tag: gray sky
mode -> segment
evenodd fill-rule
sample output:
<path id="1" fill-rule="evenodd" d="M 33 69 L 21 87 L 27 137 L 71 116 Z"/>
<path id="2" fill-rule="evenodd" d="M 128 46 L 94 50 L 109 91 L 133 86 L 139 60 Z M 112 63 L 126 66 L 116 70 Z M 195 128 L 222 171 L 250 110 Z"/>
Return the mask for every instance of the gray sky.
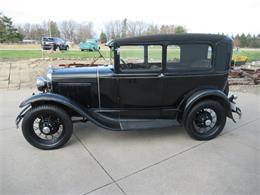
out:
<path id="1" fill-rule="evenodd" d="M 94 23 L 97 31 L 100 31 L 104 22 L 111 20 L 122 20 L 126 18 L 129 20 L 140 20 L 146 22 L 150 22 L 158 24 L 172 24 L 185 25 L 189 32 L 198 33 L 219 33 L 232 34 L 243 33 L 260 34 L 260 0 L 178 0 L 180 1 L 172 0 L 123 0 L 74 0 L 70 1 L 46 0 L 42 1 L 36 0 L 0 0 L 0 11 L 6 15 L 13 18 L 15 24 L 30 22 L 31 23 L 39 23 L 50 19 L 59 22 L 63 20 L 74 20 L 78 22 L 90 21 Z"/>

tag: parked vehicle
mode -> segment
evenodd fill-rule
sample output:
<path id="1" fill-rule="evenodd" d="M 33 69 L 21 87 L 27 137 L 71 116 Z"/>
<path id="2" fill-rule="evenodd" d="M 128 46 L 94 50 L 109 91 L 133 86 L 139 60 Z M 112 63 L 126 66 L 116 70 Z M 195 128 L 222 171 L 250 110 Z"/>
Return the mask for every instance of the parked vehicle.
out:
<path id="1" fill-rule="evenodd" d="M 69 46 L 64 39 L 56 37 L 43 37 L 41 43 L 43 50 L 51 50 L 51 49 L 55 51 L 58 49 L 61 50 L 68 50 L 69 48 Z"/>
<path id="2" fill-rule="evenodd" d="M 84 42 L 81 42 L 79 45 L 80 50 L 83 51 L 99 51 L 100 49 L 100 48 L 96 39 L 89 39 Z"/>
<path id="3" fill-rule="evenodd" d="M 247 60 L 248 62 L 248 57 L 246 56 L 239 55 L 235 55 L 232 57 L 232 61 L 231 64 L 236 66 L 240 66 L 246 64 Z"/>
<path id="4" fill-rule="evenodd" d="M 25 107 L 16 120 L 16 126 L 23 118 L 22 127 L 22 132 L 27 141 L 34 146 L 41 149 L 54 149 L 62 146 L 69 140 L 72 134 L 74 122 L 85 122 L 89 121 L 102 128 L 113 130 L 127 130 L 159 128 L 183 125 L 191 137 L 200 140 L 210 140 L 220 134 L 226 124 L 226 116 L 234 121 L 233 112 L 241 116 L 241 112 L 234 102 L 236 98 L 233 94 L 228 99 L 228 75 L 231 64 L 232 54 L 232 39 L 221 35 L 191 34 L 181 34 L 179 35 L 153 35 L 113 40 L 107 43 L 111 53 L 110 63 L 99 66 L 49 69 L 47 75 L 47 79 L 38 76 L 36 84 L 40 93 L 32 96 L 21 103 L 20 108 Z"/>

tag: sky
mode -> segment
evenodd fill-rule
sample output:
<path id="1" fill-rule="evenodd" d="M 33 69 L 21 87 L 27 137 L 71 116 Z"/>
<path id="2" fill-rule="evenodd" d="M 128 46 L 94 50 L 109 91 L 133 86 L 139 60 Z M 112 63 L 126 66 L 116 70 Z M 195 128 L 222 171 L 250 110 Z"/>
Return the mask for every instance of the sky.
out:
<path id="1" fill-rule="evenodd" d="M 222 33 L 232 35 L 244 33 L 260 34 L 260 0 L 178 0 L 116 0 L 74 0 L 70 1 L 60 0 L 46 0 L 42 1 L 34 0 L 0 0 L 0 12 L 12 18 L 15 24 L 29 23 L 41 23 L 44 21 L 52 20 L 58 22 L 65 20 L 74 20 L 79 23 L 91 21 L 95 26 L 96 31 L 102 31 L 104 23 L 113 20 L 122 20 L 126 18 L 129 20 L 135 20 L 162 25 L 167 24 L 184 25 L 190 33 Z"/>

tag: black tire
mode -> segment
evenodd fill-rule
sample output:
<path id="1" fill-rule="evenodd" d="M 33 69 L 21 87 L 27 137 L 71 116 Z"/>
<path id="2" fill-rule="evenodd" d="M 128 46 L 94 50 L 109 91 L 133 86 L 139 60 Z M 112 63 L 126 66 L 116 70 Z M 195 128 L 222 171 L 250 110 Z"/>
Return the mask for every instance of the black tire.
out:
<path id="1" fill-rule="evenodd" d="M 68 141 L 72 135 L 73 131 L 73 125 L 70 116 L 66 112 L 66 111 L 59 107 L 51 105 L 42 105 L 35 107 L 31 108 L 25 115 L 22 124 L 22 132 L 26 140 L 32 145 L 40 149 L 46 150 L 55 149 L 59 148 L 68 142 Z M 46 127 L 46 123 L 49 124 L 49 134 L 45 134 L 43 131 L 45 125 Z M 34 126 L 37 119 L 41 122 L 38 123 L 38 130 L 40 135 L 37 134 Z M 46 140 L 48 136 L 51 136 L 53 140 Z M 45 121 L 44 117 L 49 118 L 48 122 Z M 60 133 L 58 137 L 56 137 L 53 135 Z M 45 138 L 40 137 L 42 134 Z"/>
<path id="2" fill-rule="evenodd" d="M 53 45 L 53 51 L 56 51 L 58 47 L 57 45 Z"/>
<path id="3" fill-rule="evenodd" d="M 187 116 L 184 123 L 184 126 L 188 134 L 192 137 L 198 140 L 209 140 L 214 138 L 220 134 L 224 127 L 226 122 L 226 114 L 225 110 L 221 104 L 219 102 L 211 100 L 203 100 L 205 101 L 201 101 L 192 107 Z M 210 121 L 210 126 L 207 126 L 206 123 L 209 119 Z M 215 120 L 215 116 L 216 114 L 216 118 Z"/>

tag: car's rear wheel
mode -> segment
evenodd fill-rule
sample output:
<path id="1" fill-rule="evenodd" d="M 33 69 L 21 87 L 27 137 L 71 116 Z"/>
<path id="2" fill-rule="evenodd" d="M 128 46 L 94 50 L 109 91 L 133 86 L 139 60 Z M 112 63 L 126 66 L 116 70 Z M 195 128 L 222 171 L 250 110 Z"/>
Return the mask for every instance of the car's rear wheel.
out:
<path id="1" fill-rule="evenodd" d="M 35 107 L 28 111 L 24 117 L 22 125 L 22 131 L 25 138 L 30 144 L 40 149 L 56 149 L 64 145 L 69 140 L 71 136 L 73 131 L 73 127 L 72 122 L 70 116 L 66 112 L 66 111 L 59 107 L 51 105 L 44 105 Z"/>
<path id="2" fill-rule="evenodd" d="M 194 138 L 198 140 L 209 140 L 214 138 L 220 134 L 224 127 L 226 122 L 226 114 L 225 110 L 221 104 L 219 102 L 211 100 L 205 100 L 198 103 L 194 106 L 191 109 L 188 114 L 186 120 L 185 118 L 184 126 L 189 135 Z"/>

